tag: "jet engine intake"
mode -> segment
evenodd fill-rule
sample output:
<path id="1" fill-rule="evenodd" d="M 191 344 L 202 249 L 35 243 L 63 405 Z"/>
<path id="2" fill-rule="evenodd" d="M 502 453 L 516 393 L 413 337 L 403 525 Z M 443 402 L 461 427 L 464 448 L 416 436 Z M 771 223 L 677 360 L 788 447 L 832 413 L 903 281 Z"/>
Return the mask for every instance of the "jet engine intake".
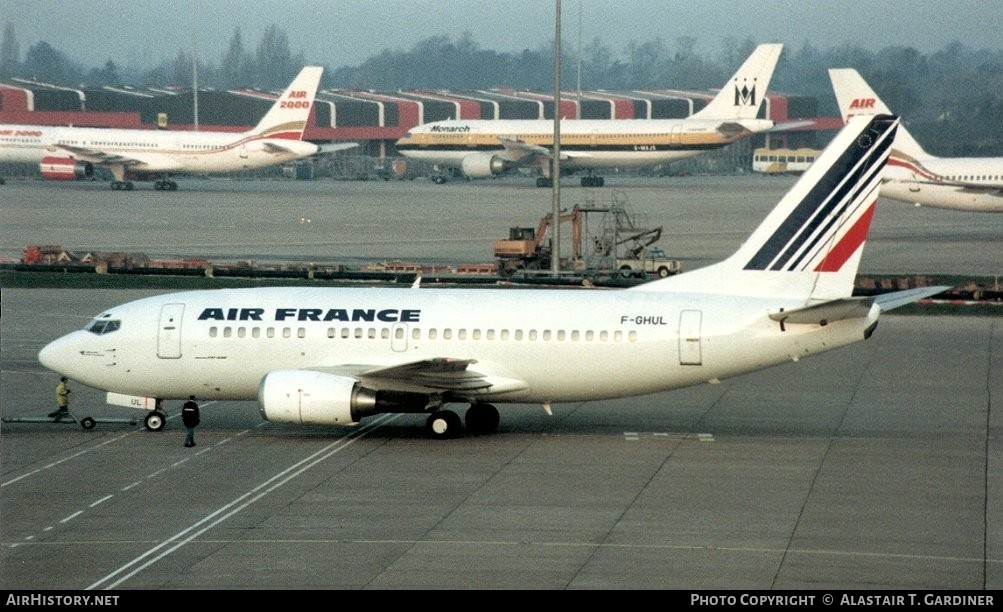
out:
<path id="1" fill-rule="evenodd" d="M 71 158 L 49 157 L 44 157 L 40 163 L 40 170 L 42 178 L 46 180 L 76 180 L 94 177 L 94 172 L 93 165 L 89 162 L 81 161 Z"/>
<path id="2" fill-rule="evenodd" d="M 496 156 L 486 153 L 474 153 L 464 157 L 461 161 L 461 169 L 464 175 L 470 178 L 490 178 L 498 175 L 507 170 L 509 166 L 509 162 Z"/>
<path id="3" fill-rule="evenodd" d="M 348 425 L 357 423 L 360 418 L 376 413 L 375 391 L 363 387 L 354 378 L 304 370 L 282 370 L 269 373 L 263 377 L 259 386 L 258 397 L 259 409 L 264 419 L 269 421 L 301 424 Z"/>

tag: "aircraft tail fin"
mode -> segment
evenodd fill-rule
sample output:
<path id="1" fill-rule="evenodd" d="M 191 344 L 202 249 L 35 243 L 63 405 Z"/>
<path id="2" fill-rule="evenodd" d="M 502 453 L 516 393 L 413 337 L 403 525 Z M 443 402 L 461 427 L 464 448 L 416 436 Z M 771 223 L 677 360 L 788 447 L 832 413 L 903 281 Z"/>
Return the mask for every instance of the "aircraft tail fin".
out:
<path id="1" fill-rule="evenodd" d="M 858 115 L 893 114 L 856 69 L 830 69 L 829 73 L 837 103 L 844 123 L 852 116 Z M 893 157 L 897 154 L 908 158 L 912 161 L 933 158 L 919 144 L 904 127 L 900 125 L 896 136 Z"/>
<path id="2" fill-rule="evenodd" d="M 720 91 L 705 107 L 693 115 L 693 118 L 730 120 L 747 119 L 756 119 L 783 47 L 783 44 L 764 44 L 758 46 Z"/>
<path id="3" fill-rule="evenodd" d="M 308 66 L 303 68 L 299 74 L 281 95 L 272 107 L 251 131 L 253 135 L 264 138 L 274 139 L 301 140 L 306 127 L 323 71 L 323 67 L 315 66 Z"/>
<path id="4" fill-rule="evenodd" d="M 637 286 L 633 290 L 663 291 L 779 298 L 808 305 L 851 297 L 860 259 L 877 201 L 882 171 L 888 159 L 898 123 L 898 117 L 886 115 L 853 117 L 746 241 L 732 256 L 718 264 Z"/>

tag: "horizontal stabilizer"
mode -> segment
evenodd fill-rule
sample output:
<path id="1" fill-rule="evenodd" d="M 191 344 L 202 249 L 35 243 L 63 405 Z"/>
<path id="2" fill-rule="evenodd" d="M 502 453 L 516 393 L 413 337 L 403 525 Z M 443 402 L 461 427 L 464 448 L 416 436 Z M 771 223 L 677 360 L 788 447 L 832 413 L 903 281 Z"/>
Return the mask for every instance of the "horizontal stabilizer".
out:
<path id="1" fill-rule="evenodd" d="M 718 125 L 717 129 L 718 133 L 727 138 L 734 138 L 742 134 L 748 133 L 751 131 L 739 122 L 725 122 Z"/>
<path id="2" fill-rule="evenodd" d="M 772 128 L 765 132 L 780 132 L 792 130 L 796 130 L 802 128 L 807 128 L 815 125 L 815 122 L 810 120 L 805 120 L 801 121 L 791 121 L 777 124 Z"/>
<path id="3" fill-rule="evenodd" d="M 318 144 L 319 150 L 319 154 L 326 154 L 348 149 L 358 147 L 360 143 L 327 143 L 323 144 Z"/>
<path id="4" fill-rule="evenodd" d="M 284 146 L 272 141 L 264 141 L 262 144 L 263 148 L 269 153 L 278 154 L 288 154 L 294 152 L 288 147 Z"/>
<path id="5" fill-rule="evenodd" d="M 769 315 L 770 319 L 788 324 L 805 324 L 824 325 L 834 321 L 867 317 L 875 298 L 844 298 L 795 309 L 783 309 Z"/>
<path id="6" fill-rule="evenodd" d="M 883 313 L 908 304 L 943 292 L 952 288 L 949 286 L 930 286 L 882 294 L 874 298 L 874 301 L 881 309 Z"/>

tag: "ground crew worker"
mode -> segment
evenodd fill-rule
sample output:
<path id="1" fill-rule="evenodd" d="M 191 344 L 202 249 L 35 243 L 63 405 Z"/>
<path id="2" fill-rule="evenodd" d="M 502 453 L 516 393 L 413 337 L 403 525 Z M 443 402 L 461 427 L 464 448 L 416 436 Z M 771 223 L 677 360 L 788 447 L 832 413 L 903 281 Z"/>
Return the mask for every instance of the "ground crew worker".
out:
<path id="1" fill-rule="evenodd" d="M 195 400 L 195 396 L 190 396 L 189 400 L 183 404 L 181 414 L 183 423 L 187 431 L 184 446 L 189 447 L 195 446 L 194 433 L 195 428 L 200 422 L 199 408 Z"/>
<path id="2" fill-rule="evenodd" d="M 58 420 L 63 417 L 69 417 L 68 404 L 68 398 L 71 390 L 68 387 L 68 379 L 65 377 L 61 377 L 59 382 L 56 387 L 56 396 L 58 409 L 48 414 L 48 417 Z"/>

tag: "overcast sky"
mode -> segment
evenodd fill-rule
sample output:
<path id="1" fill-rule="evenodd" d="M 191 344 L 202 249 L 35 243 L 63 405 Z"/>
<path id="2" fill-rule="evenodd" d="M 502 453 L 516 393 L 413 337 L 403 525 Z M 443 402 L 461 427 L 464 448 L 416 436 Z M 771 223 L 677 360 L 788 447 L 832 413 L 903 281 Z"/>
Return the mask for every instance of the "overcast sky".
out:
<path id="1" fill-rule="evenodd" d="M 443 34 L 454 40 L 468 31 L 481 48 L 510 53 L 550 45 L 555 32 L 554 0 L 89 0 L 0 0 L 0 26 L 12 23 L 23 56 L 30 46 L 43 40 L 86 67 L 99 67 L 109 59 L 124 67 L 148 68 L 192 47 L 193 32 L 200 58 L 217 64 L 235 30 L 240 27 L 245 47 L 253 52 L 266 28 L 273 24 L 286 33 L 293 53 L 303 53 L 307 61 L 333 67 L 356 65 L 385 49 L 407 50 L 420 40 Z M 580 34 L 585 43 L 597 38 L 618 55 L 631 40 L 642 42 L 660 38 L 671 50 L 679 36 L 694 36 L 699 54 L 715 54 L 725 38 L 784 43 L 795 49 L 807 42 L 821 48 L 848 44 L 874 50 L 889 46 L 909 46 L 928 54 L 956 40 L 976 49 L 1003 49 L 1003 1 L 991 0 L 562 0 L 562 43 L 574 50 Z"/>

